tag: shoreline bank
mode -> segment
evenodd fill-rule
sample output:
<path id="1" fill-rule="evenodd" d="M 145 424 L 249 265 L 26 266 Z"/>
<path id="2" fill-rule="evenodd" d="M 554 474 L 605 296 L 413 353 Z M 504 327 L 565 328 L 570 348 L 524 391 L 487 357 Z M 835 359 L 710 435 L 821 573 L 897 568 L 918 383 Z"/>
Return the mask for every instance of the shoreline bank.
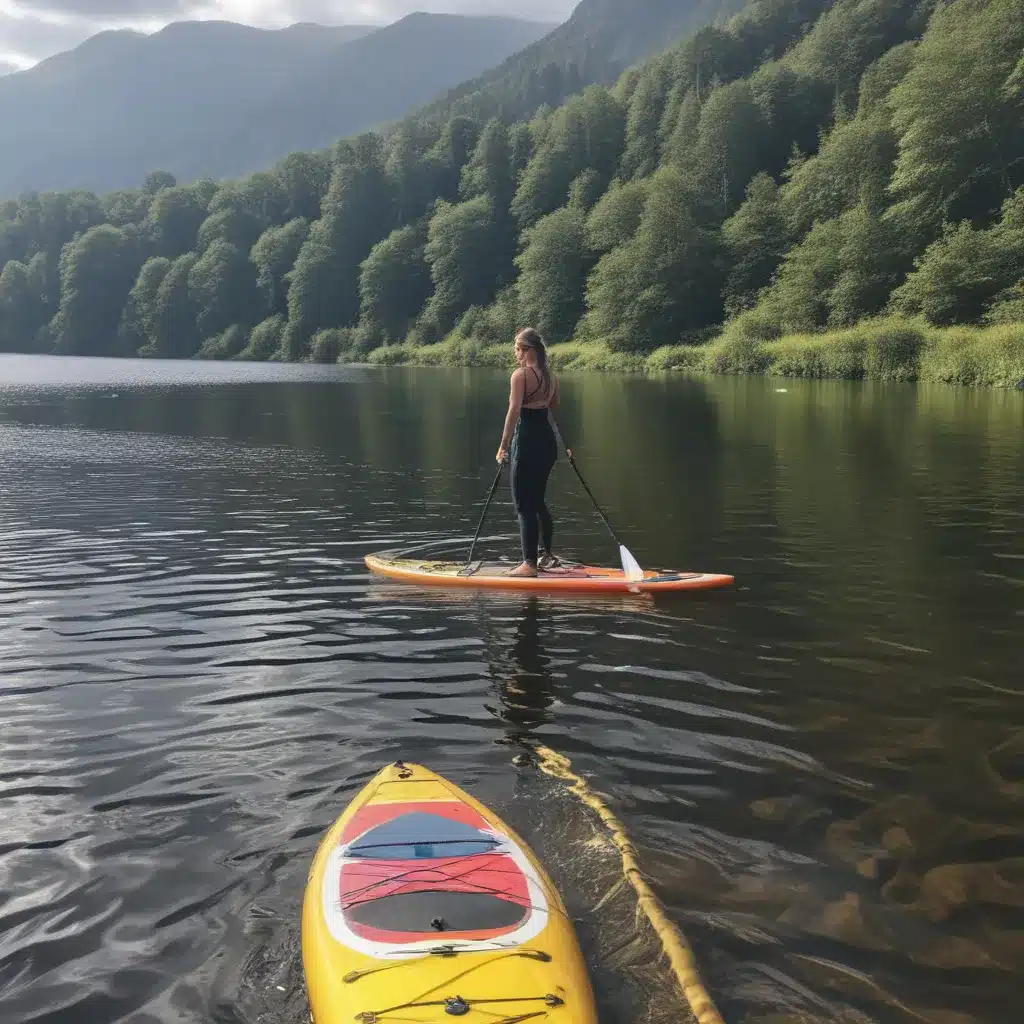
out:
<path id="1" fill-rule="evenodd" d="M 676 371 L 697 374 L 749 374 L 789 378 L 865 380 L 942 383 L 964 386 L 1024 389 L 1024 323 L 936 328 L 922 321 L 888 318 L 830 332 L 787 335 L 773 340 L 762 340 L 733 329 L 704 344 L 667 346 L 648 353 L 618 352 L 601 342 L 564 342 L 549 346 L 549 360 L 554 369 L 646 374 Z M 511 343 L 489 343 L 452 334 L 435 345 L 389 344 L 348 358 L 343 352 L 336 361 L 376 365 L 477 366 L 512 368 Z"/>

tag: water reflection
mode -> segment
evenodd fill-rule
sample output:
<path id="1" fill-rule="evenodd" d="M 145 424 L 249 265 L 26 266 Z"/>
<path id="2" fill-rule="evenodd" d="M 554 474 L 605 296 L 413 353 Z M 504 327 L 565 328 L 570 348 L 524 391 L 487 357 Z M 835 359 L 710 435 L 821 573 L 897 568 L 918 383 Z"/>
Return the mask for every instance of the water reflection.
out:
<path id="1" fill-rule="evenodd" d="M 374 550 L 472 536 L 489 480 L 508 382 L 503 373 L 296 367 L 108 366 L 52 361 L 38 380 L 0 368 L 0 802 L 0 1019 L 39 1024 L 301 1020 L 297 919 L 306 870 L 318 838 L 372 771 L 398 755 L 430 764 L 493 806 L 535 847 L 574 909 L 608 1021 L 676 1020 L 679 1003 L 671 988 L 655 988 L 657 1008 L 617 990 L 620 968 L 646 983 L 659 955 L 634 925 L 634 907 L 603 902 L 616 875 L 591 821 L 510 758 L 536 739 L 570 756 L 623 818 L 658 891 L 690 938 L 727 1020 L 996 1024 L 1017 1020 L 1024 928 L 1024 660 L 1024 395 L 941 388 L 794 382 L 780 395 L 769 380 L 567 377 L 561 418 L 589 484 L 642 564 L 736 572 L 737 587 L 714 595 L 565 597 L 420 589 L 370 577 L 361 558 Z M 559 547 L 568 556 L 608 562 L 616 552 L 564 459 L 551 478 Z M 481 555 L 515 556 L 515 525 L 505 487 L 498 489 Z"/>
<path id="2" fill-rule="evenodd" d="M 492 642 L 489 646 L 495 653 L 489 660 L 500 704 L 498 712 L 508 727 L 507 740 L 515 744 L 523 744 L 532 737 L 535 730 L 552 719 L 549 710 L 555 702 L 554 686 L 550 671 L 550 659 L 542 649 L 541 632 L 547 633 L 552 627 L 550 615 L 546 612 L 536 595 L 525 597 L 515 617 L 511 636 L 506 644 Z"/>

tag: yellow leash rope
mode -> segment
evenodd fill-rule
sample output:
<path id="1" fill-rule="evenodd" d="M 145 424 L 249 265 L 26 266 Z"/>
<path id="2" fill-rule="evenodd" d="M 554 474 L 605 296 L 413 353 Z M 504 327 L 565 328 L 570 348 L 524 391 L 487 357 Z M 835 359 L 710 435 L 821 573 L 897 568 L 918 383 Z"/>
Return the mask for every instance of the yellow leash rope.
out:
<path id="1" fill-rule="evenodd" d="M 540 759 L 538 767 L 547 774 L 570 784 L 569 789 L 582 802 L 596 812 L 607 827 L 613 841 L 620 851 L 624 874 L 636 892 L 639 905 L 659 937 L 684 996 L 698 1024 L 725 1024 L 701 980 L 693 951 L 678 929 L 667 916 L 662 905 L 642 875 L 635 849 L 622 824 L 599 796 L 592 791 L 584 779 L 571 770 L 571 760 L 544 746 L 536 746 L 534 751 Z"/>

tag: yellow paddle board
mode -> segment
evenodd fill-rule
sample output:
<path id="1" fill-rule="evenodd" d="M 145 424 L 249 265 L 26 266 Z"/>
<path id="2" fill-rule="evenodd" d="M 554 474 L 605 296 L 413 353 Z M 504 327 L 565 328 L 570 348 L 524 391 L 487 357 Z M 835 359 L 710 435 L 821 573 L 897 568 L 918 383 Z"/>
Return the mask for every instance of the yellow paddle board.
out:
<path id="1" fill-rule="evenodd" d="M 421 766 L 397 762 L 378 773 L 356 796 L 322 841 L 310 870 L 302 914 L 302 961 L 314 1024 L 440 1024 L 458 1017 L 477 1024 L 598 1024 L 593 993 L 572 923 L 554 886 L 530 849 L 498 816 L 450 782 Z"/>

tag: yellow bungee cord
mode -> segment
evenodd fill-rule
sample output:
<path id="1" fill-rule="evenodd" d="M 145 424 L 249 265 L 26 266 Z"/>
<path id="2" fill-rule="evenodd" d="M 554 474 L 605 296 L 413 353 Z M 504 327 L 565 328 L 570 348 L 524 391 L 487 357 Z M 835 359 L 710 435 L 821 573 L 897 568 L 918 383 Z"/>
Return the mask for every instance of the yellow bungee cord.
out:
<path id="1" fill-rule="evenodd" d="M 570 759 L 542 745 L 532 748 L 538 759 L 538 767 L 547 774 L 569 784 L 569 791 L 601 818 L 620 853 L 624 875 L 636 892 L 639 905 L 659 938 L 684 996 L 698 1024 L 726 1024 L 702 982 L 692 948 L 666 913 L 662 905 L 642 875 L 635 849 L 621 822 L 581 776 L 573 772 Z"/>

